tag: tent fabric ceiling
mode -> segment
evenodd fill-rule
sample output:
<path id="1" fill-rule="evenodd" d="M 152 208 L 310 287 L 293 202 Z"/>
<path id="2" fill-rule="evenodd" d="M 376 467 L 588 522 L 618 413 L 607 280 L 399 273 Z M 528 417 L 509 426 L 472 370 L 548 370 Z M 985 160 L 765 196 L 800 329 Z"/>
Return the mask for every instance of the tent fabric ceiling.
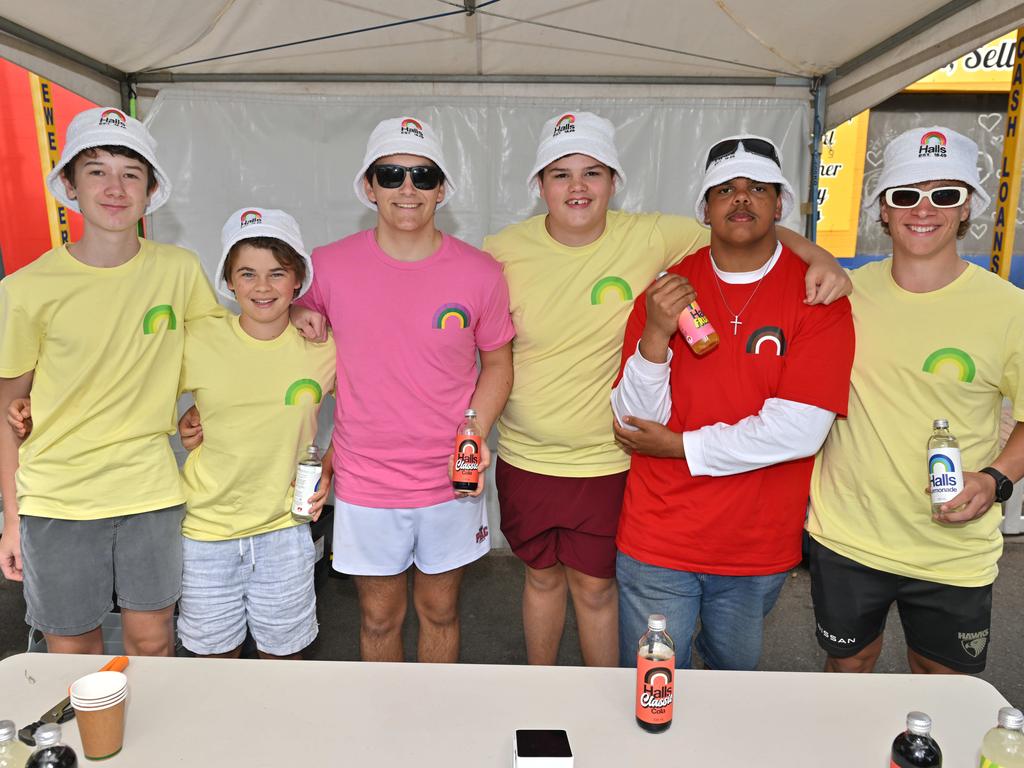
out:
<path id="1" fill-rule="evenodd" d="M 847 118 L 974 47 L 1024 23 L 1024 4 L 1001 0 L 821 0 L 811 3 L 794 0 L 629 0 L 477 0 L 478 11 L 249 54 L 207 61 L 213 57 L 462 9 L 463 3 L 452 0 L 304 0 L 291 4 L 238 0 L 89 0 L 48 0 L 44 3 L 0 0 L 0 54 L 80 91 L 118 93 L 114 69 L 156 86 L 169 79 L 298 76 L 501 80 L 604 79 L 613 82 L 627 78 L 671 82 L 696 78 L 721 78 L 717 82 L 792 84 L 806 89 L 809 79 L 827 75 L 830 125 Z M 86 57 L 108 68 L 106 75 L 96 75 L 73 56 Z M 74 52 L 65 56 L 42 50 L 50 40 Z"/>

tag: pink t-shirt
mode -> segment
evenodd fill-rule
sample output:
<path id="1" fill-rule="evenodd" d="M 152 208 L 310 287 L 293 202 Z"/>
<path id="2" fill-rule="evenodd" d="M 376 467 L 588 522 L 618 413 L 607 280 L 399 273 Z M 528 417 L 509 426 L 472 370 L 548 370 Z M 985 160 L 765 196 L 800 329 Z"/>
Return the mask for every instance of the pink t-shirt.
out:
<path id="1" fill-rule="evenodd" d="M 345 502 L 367 507 L 410 508 L 429 506 L 454 498 L 446 467 L 456 433 L 475 388 L 478 372 L 475 352 L 495 350 L 514 338 L 507 286 L 500 265 L 486 253 L 445 234 L 440 249 L 426 259 L 409 263 L 395 260 L 379 249 L 372 229 L 313 250 L 314 278 L 310 291 L 297 303 L 325 314 L 333 330 L 337 351 L 337 390 L 333 441 L 336 495 Z"/>

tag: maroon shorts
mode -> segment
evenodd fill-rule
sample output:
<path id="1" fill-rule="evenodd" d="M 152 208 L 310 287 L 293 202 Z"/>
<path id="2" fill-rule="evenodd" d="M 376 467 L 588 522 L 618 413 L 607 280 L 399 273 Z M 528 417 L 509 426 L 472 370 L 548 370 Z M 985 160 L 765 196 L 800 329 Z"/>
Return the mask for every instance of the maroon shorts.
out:
<path id="1" fill-rule="evenodd" d="M 544 569 L 559 563 L 590 576 L 609 579 L 614 578 L 616 554 L 615 538 L 628 472 L 596 477 L 559 477 L 540 474 L 517 468 L 498 457 L 495 474 L 500 505 L 501 529 L 515 554 L 531 568 Z"/>

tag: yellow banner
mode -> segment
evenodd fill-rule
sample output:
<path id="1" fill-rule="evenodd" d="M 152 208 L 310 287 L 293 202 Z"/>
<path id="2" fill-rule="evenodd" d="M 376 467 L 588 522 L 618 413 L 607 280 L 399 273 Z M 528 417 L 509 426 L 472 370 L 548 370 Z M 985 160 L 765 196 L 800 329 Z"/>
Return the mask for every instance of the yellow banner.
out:
<path id="1" fill-rule="evenodd" d="M 1021 124 L 1021 104 L 1024 88 L 1024 26 L 1015 35 L 1013 72 L 1009 97 L 1002 159 L 999 171 L 992 250 L 990 256 L 990 271 L 995 272 L 1005 279 L 1009 278 L 1014 242 L 1022 163 L 1022 148 L 1020 144 Z"/>
<path id="2" fill-rule="evenodd" d="M 1012 69 L 1014 64 L 1017 33 L 1011 32 L 964 56 L 907 87 L 906 91 L 957 92 L 1005 92 L 1010 89 Z"/>
<path id="3" fill-rule="evenodd" d="M 851 257 L 855 255 L 869 117 L 869 112 L 865 111 L 825 133 L 822 140 L 819 177 L 817 243 L 837 257 Z"/>
<path id="4" fill-rule="evenodd" d="M 58 163 L 60 159 L 54 115 L 54 108 L 52 96 L 52 83 L 29 72 L 30 88 L 37 131 L 44 190 L 52 247 L 69 242 L 69 229 L 67 212 L 63 205 L 58 204 L 45 185 L 45 177 Z"/>

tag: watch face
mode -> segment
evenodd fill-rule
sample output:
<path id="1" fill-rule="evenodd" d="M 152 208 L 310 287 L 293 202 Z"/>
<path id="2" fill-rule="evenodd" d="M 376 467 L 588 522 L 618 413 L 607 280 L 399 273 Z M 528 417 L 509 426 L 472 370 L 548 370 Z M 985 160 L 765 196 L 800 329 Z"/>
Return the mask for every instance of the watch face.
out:
<path id="1" fill-rule="evenodd" d="M 1005 502 L 1012 496 L 1013 490 L 1013 484 L 1009 479 L 1005 477 L 997 481 L 996 494 L 996 500 L 1000 502 Z"/>

